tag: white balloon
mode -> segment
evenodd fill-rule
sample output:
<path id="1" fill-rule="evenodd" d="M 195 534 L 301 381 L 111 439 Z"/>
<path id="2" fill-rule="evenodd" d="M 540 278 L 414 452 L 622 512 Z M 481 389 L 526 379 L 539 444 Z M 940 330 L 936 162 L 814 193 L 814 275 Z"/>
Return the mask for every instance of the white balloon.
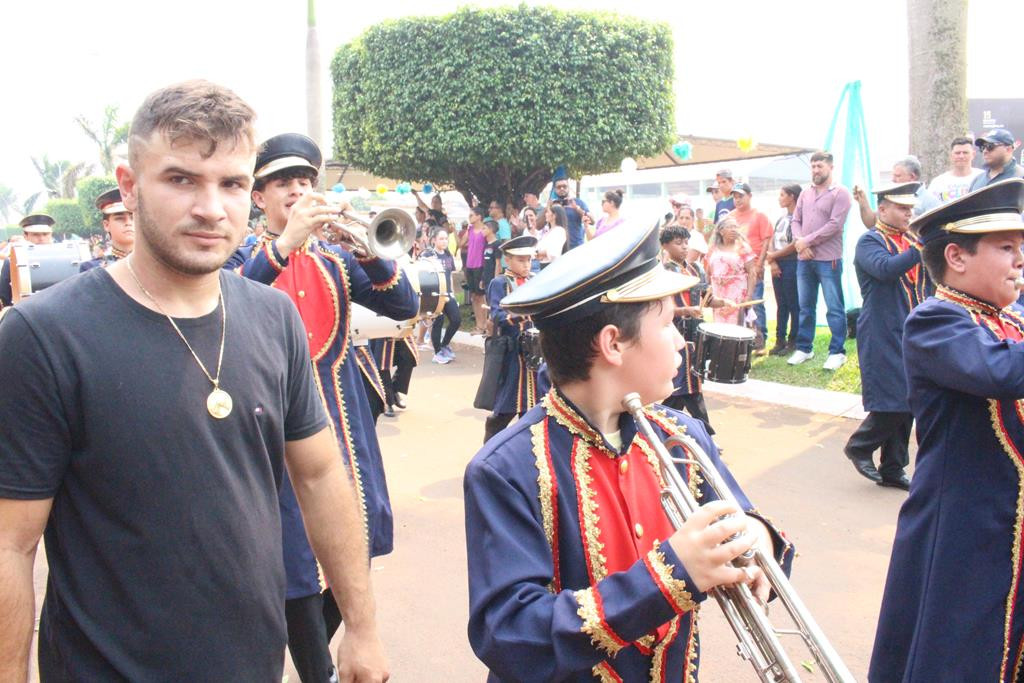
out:
<path id="1" fill-rule="evenodd" d="M 627 157 L 622 160 L 620 167 L 621 171 L 625 173 L 631 173 L 636 171 L 638 167 L 636 160 L 630 157 Z"/>

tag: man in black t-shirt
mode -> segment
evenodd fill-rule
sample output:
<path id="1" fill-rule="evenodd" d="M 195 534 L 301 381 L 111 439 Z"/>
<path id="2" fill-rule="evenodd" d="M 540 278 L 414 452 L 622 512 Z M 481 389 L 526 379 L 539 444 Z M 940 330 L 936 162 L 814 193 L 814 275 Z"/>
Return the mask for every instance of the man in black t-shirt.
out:
<path id="1" fill-rule="evenodd" d="M 246 231 L 255 147 L 251 108 L 229 90 L 197 80 L 151 94 L 136 113 L 129 143 L 130 165 L 116 169 L 125 206 L 136 214 L 136 245 L 131 257 L 56 285 L 15 308 L 0 323 L 0 417 L 0 652 L 0 680 L 26 680 L 33 621 L 33 560 L 39 537 L 45 532 L 49 577 L 39 625 L 40 680 L 280 681 L 285 640 L 284 577 L 277 492 L 286 466 L 304 514 L 308 534 L 346 618 L 347 630 L 338 653 L 341 680 L 384 681 L 387 666 L 377 634 L 361 519 L 313 382 L 305 332 L 287 296 L 220 270 Z"/>

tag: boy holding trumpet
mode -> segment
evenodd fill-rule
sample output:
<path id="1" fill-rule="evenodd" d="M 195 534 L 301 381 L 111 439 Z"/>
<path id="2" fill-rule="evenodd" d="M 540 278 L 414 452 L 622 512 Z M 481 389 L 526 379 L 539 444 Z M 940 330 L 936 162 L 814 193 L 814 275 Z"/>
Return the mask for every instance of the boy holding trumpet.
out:
<path id="1" fill-rule="evenodd" d="M 658 260 L 658 230 L 623 226 L 567 253 L 501 301 L 508 314 L 529 316 L 540 331 L 542 351 L 554 386 L 538 405 L 489 441 L 468 466 L 464 483 L 470 591 L 470 640 L 475 652 L 491 671 L 490 680 L 644 680 L 662 671 L 666 680 L 680 680 L 697 670 L 696 608 L 712 587 L 746 582 L 763 602 L 768 596 L 768 584 L 758 569 L 733 567 L 729 562 L 756 544 L 788 567 L 793 547 L 756 513 L 720 460 L 700 421 L 653 404 L 672 393 L 682 339 L 674 325 L 674 295 L 693 286 L 697 278 L 667 271 Z M 684 431 L 698 441 L 731 485 L 740 506 L 715 500 L 713 492 L 687 466 L 679 469 L 702 506 L 676 531 L 660 503 L 660 471 L 622 398 L 636 391 L 660 437 Z"/>

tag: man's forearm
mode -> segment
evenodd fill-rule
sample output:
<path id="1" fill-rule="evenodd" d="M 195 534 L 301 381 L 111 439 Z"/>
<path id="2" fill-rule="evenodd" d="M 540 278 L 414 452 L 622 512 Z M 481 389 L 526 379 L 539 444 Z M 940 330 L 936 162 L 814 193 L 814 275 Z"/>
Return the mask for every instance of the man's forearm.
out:
<path id="1" fill-rule="evenodd" d="M 0 681 L 26 681 L 28 676 L 28 662 L 33 630 L 35 607 L 32 575 L 35 551 L 27 554 L 16 550 L 0 549 Z"/>
<path id="2" fill-rule="evenodd" d="M 354 492 L 340 459 L 319 477 L 306 480 L 292 478 L 293 487 L 301 509 L 308 536 L 315 555 L 323 566 L 336 601 L 349 629 L 355 630 L 376 629 L 375 604 L 368 569 L 368 552 L 365 539 L 364 524 L 357 507 Z"/>

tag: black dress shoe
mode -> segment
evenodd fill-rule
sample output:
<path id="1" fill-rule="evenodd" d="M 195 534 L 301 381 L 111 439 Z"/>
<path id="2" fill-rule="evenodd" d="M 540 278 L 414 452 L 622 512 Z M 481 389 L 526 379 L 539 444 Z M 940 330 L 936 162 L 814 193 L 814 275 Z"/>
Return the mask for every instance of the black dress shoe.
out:
<path id="1" fill-rule="evenodd" d="M 873 463 L 870 459 L 860 459 L 850 458 L 856 471 L 866 478 L 876 483 L 881 484 L 883 479 Z"/>
<path id="2" fill-rule="evenodd" d="M 387 406 L 387 407 L 382 414 L 386 417 L 392 418 L 396 416 L 396 414 L 392 406 Z"/>
<path id="3" fill-rule="evenodd" d="M 898 488 L 909 492 L 910 485 L 910 481 L 905 473 L 900 473 L 900 476 L 894 478 L 890 477 L 883 477 L 877 482 L 879 486 Z"/>

